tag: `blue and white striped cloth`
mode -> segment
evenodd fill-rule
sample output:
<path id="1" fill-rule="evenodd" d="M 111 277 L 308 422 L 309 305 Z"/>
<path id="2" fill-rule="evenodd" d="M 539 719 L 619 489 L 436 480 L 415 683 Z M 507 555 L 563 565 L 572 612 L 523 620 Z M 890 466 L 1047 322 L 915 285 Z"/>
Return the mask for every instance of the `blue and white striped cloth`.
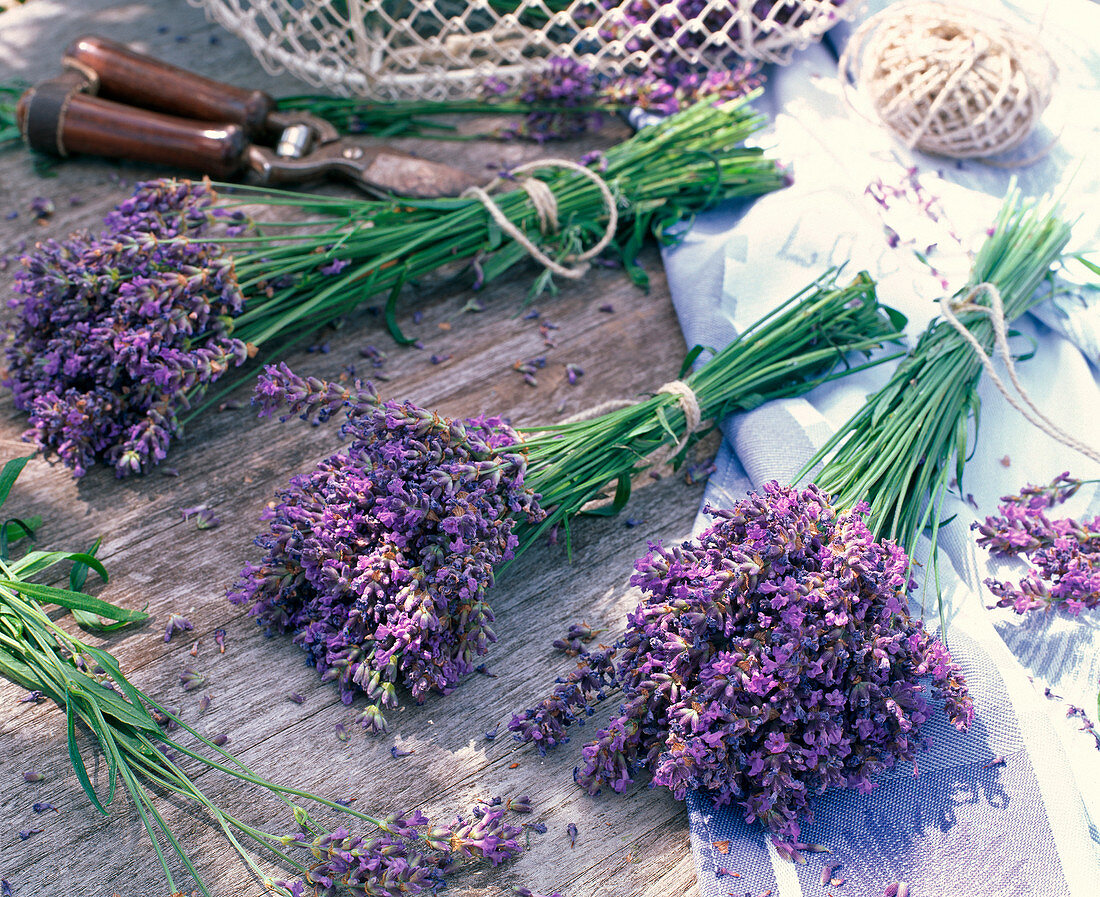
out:
<path id="1" fill-rule="evenodd" d="M 1100 478 L 1100 467 L 1036 430 L 983 380 L 981 430 L 962 485 L 978 509 L 958 500 L 943 516 L 957 516 L 940 534 L 940 586 L 947 612 L 949 646 L 968 677 L 977 712 L 971 732 L 962 736 L 940 717 L 927 728 L 934 746 L 911 768 L 889 770 L 870 794 L 831 792 L 814 803 L 816 822 L 803 828 L 803 841 L 828 845 L 834 854 L 809 854 L 805 866 L 783 861 L 758 825 L 746 825 L 736 810 L 716 809 L 700 794 L 688 798 L 693 843 L 702 895 L 880 895 L 891 882 L 906 881 L 913 895 L 1100 895 L 1100 751 L 1066 709 L 1073 704 L 1095 715 L 1100 662 L 1100 611 L 1020 615 L 996 608 L 982 580 L 1019 574 L 1019 562 L 994 561 L 974 544 L 969 522 L 995 512 L 999 497 L 1069 470 L 1081 478 Z M 688 345 L 720 346 L 833 264 L 846 263 L 850 274 L 865 268 L 880 282 L 879 298 L 906 313 L 914 336 L 938 313 L 935 300 L 966 283 L 971 257 L 997 213 L 1013 172 L 972 162 L 956 163 L 912 153 L 846 104 L 836 77 L 836 54 L 825 44 L 806 51 L 789 67 L 772 71 L 760 106 L 774 122 L 761 141 L 794 167 L 794 187 L 700 217 L 682 243 L 664 254 L 671 290 Z M 1054 144 L 1040 162 L 1014 172 L 1025 196 L 1064 191 L 1067 217 L 1077 218 L 1072 248 L 1100 247 L 1100 54 L 1087 41 L 1100 33 L 1100 6 L 1085 0 L 1022 0 L 1009 9 L 1034 25 L 1061 67 L 1054 102 L 1020 157 Z M 803 399 L 776 402 L 724 422 L 724 440 L 705 500 L 723 507 L 772 478 L 788 482 L 812 453 L 889 376 L 887 365 L 822 387 Z M 1020 377 L 1034 400 L 1058 425 L 1092 446 L 1100 446 L 1100 300 L 1082 286 L 1049 301 L 1017 324 L 1021 347 L 1035 346 L 1035 356 L 1019 365 Z M 1089 485 L 1059 510 L 1070 516 L 1100 514 L 1100 490 Z M 822 865 L 839 862 L 843 887 L 822 887 Z M 912 608 L 938 629 L 936 598 Z M 990 0 L 981 9 L 1004 9 Z"/>

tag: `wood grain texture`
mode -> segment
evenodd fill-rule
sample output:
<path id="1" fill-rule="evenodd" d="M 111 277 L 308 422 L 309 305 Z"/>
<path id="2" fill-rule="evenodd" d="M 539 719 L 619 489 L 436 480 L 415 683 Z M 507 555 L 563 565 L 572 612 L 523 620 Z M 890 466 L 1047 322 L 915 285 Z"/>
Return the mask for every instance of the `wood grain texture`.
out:
<path id="1" fill-rule="evenodd" d="M 173 449 L 166 464 L 180 473 L 119 480 L 97 467 L 81 480 L 40 458 L 31 463 L 12 494 L 10 508 L 43 516 L 40 545 L 81 549 L 99 535 L 112 582 L 99 593 L 115 603 L 148 608 L 153 620 L 137 631 L 98 640 L 112 649 L 136 684 L 175 706 L 204 732 L 229 734 L 231 749 L 265 775 L 382 813 L 415 808 L 440 816 L 466 810 L 475 797 L 528 794 L 547 830 L 516 863 L 457 876 L 450 892 L 465 897 L 506 894 L 514 884 L 579 897 L 696 894 L 685 809 L 666 792 L 637 786 L 624 795 L 587 796 L 571 783 L 583 736 L 611 714 L 614 695 L 574 741 L 545 757 L 512 741 L 503 730 L 511 713 L 537 701 L 572 663 L 549 644 L 581 618 L 617 633 L 637 597 L 625 584 L 647 537 L 686 538 L 702 491 L 672 476 L 638 489 L 629 514 L 645 523 L 632 529 L 619 519 L 578 522 L 572 564 L 559 547 L 535 547 L 503 577 L 493 595 L 499 641 L 486 658 L 495 678 L 473 675 L 453 694 L 393 714 L 391 733 L 371 739 L 356 728 L 347 744 L 334 738 L 335 723 L 351 724 L 355 713 L 318 679 L 286 637 L 267 638 L 223 595 L 244 562 L 257 557 L 258 512 L 288 478 L 339 447 L 334 428 L 258 421 L 247 407 L 248 389 L 240 388 L 230 398 L 242 407 L 206 413 Z M 599 402 L 637 395 L 675 376 L 685 351 L 654 248 L 642 258 L 654 281 L 649 295 L 636 290 L 618 272 L 601 269 L 532 306 L 558 327 L 548 348 L 535 321 L 517 315 L 536 269 L 529 265 L 477 294 L 485 311 L 463 311 L 473 294 L 454 282 L 409 289 L 400 323 L 425 349 L 400 349 L 389 340 L 376 313 L 366 309 L 316 342 L 325 349 L 289 357 L 296 370 L 323 376 L 378 373 L 360 355 L 368 344 L 387 353 L 380 391 L 458 416 L 497 411 L 522 424 L 553 421 Z M 17 703 L 22 690 L 3 682 L 0 686 L 0 872 L 19 896 L 79 894 L 85 897 L 165 897 L 167 890 L 134 809 L 121 799 L 108 819 L 98 816 L 81 792 L 66 757 L 63 716 L 54 706 Z M 172 0 L 63 3 L 39 0 L 0 14 L 0 77 L 44 78 L 54 73 L 63 48 L 82 33 L 101 33 L 177 64 L 276 95 L 301 90 L 295 82 L 266 75 L 239 42 L 205 22 L 200 12 Z M 75 157 L 39 178 L 26 152 L 0 154 L 0 257 L 28 243 L 95 225 L 137 180 L 162 172 L 152 168 Z M 174 807 L 166 812 L 217 897 L 263 893 L 203 819 Z M 440 144 L 405 140 L 399 147 L 487 176 L 487 166 L 538 157 L 538 147 L 494 143 Z M 215 801 L 271 828 L 292 828 L 288 816 L 263 794 L 203 773 L 200 784 Z M 20 437 L 26 419 L 0 397 L 0 461 L 26 452 Z M 223 523 L 204 532 L 180 518 L 179 507 L 210 506 Z M 196 630 L 165 644 L 162 627 L 170 610 L 187 614 Z M 542 354 L 548 359 L 532 389 L 511 366 Z M 30 202 L 39 195 L 53 199 L 58 211 L 41 225 L 31 221 Z M 188 665 L 208 676 L 204 690 L 186 694 L 177 676 Z M 48 799 L 61 813 L 34 816 L 29 805 Z M 34 768 L 49 776 L 39 785 L 24 785 L 21 773 Z M 593 143 L 554 147 L 554 155 L 578 155 Z M 11 295 L 11 266 L 0 272 L 0 295 Z M 586 371 L 574 387 L 566 379 L 567 362 Z M 211 634 L 226 628 L 226 652 L 218 653 Z M 390 755 L 394 743 L 417 752 L 399 760 Z M 29 826 L 45 830 L 25 842 L 16 833 Z M 578 825 L 577 846 L 569 848 L 566 825 Z M 199 717 L 200 695 L 211 694 L 213 706 Z M 286 699 L 291 691 L 306 695 L 301 706 Z M 500 725 L 502 734 L 490 742 L 484 734 Z"/>

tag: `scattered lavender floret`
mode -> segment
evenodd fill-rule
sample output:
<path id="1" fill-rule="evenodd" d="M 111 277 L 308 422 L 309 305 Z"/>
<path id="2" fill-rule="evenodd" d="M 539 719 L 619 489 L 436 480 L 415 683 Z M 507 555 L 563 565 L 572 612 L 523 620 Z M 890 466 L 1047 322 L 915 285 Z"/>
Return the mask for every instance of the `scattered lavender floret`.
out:
<path id="1" fill-rule="evenodd" d="M 212 695 L 206 694 L 200 699 L 199 706 L 199 713 L 201 714 L 206 712 L 212 704 L 213 700 Z"/>
<path id="2" fill-rule="evenodd" d="M 312 472 L 295 477 L 264 516 L 271 526 L 256 542 L 267 553 L 259 565 L 247 565 L 229 596 L 271 630 L 291 631 L 325 681 L 338 681 L 345 704 L 362 690 L 372 702 L 374 725 L 383 726 L 382 707 L 397 707 L 396 683 L 404 684 L 419 702 L 432 692 L 448 694 L 494 640 L 492 611 L 483 596 L 494 580 L 494 569 L 510 558 L 517 543 L 512 531 L 516 516 L 538 520 L 542 512 L 524 484 L 526 457 L 508 449 L 518 441 L 515 432 L 497 417 L 453 422 L 407 403 L 380 400 L 370 386 L 348 389 L 318 380 L 303 380 L 284 366 L 268 366 L 257 387 L 257 399 L 266 415 L 280 406 L 311 419 L 325 419 L 343 408 L 347 420 L 341 432 L 353 440 L 346 449 L 319 463 Z"/>
<path id="3" fill-rule="evenodd" d="M 1049 519 L 1045 510 L 1064 502 L 1078 491 L 1083 482 L 1064 472 L 1046 486 L 1027 485 L 1016 495 L 1002 497 L 998 516 L 987 516 L 983 523 L 973 523 L 972 528 L 980 533 L 976 544 L 987 548 L 996 556 L 1024 556 L 1032 566 L 1017 585 L 990 578 L 984 582 L 998 599 L 996 607 L 1011 607 L 1019 614 L 1038 609 L 1049 610 L 1060 607 L 1075 615 L 1085 609 L 1100 606 L 1100 516 L 1089 519 Z"/>
<path id="4" fill-rule="evenodd" d="M 342 742 L 347 742 L 350 737 L 350 733 L 346 726 L 342 723 L 337 723 L 334 727 L 335 734 L 338 740 Z"/>
<path id="5" fill-rule="evenodd" d="M 216 746 L 221 747 L 230 742 L 230 739 L 228 735 L 223 733 L 219 733 L 210 738 L 210 742 Z"/>
<path id="6" fill-rule="evenodd" d="M 18 835 L 21 840 L 27 840 L 33 836 L 43 831 L 43 829 L 35 829 L 29 828 L 18 831 Z"/>
<path id="7" fill-rule="evenodd" d="M 211 509 L 198 506 L 189 508 L 180 508 L 179 510 L 185 522 L 193 516 L 196 518 L 196 525 L 199 530 L 213 529 L 220 525 L 220 521 Z"/>
<path id="8" fill-rule="evenodd" d="M 37 221 L 44 221 L 49 219 L 56 210 L 54 202 L 47 197 L 37 196 L 32 200 L 30 208 L 33 218 Z"/>
<path id="9" fill-rule="evenodd" d="M 201 183 L 165 180 L 147 183 L 105 218 L 105 229 L 97 235 L 75 235 L 63 242 L 47 240 L 22 257 L 10 305 L 19 315 L 9 329 L 12 338 L 5 350 L 9 370 L 4 385 L 12 390 L 15 407 L 30 414 L 31 428 L 23 436 L 44 451 L 53 450 L 78 477 L 99 459 L 113 466 L 117 476 L 143 471 L 165 459 L 168 444 L 179 428 L 177 417 L 196 394 L 248 356 L 245 344 L 230 337 L 229 318 L 241 312 L 244 300 L 235 278 L 230 255 L 216 243 L 199 239 L 213 221 L 213 191 Z"/>
<path id="10" fill-rule="evenodd" d="M 416 753 L 415 749 L 402 749 L 395 745 L 391 747 L 391 754 L 394 759 L 402 758 Z"/>
<path id="11" fill-rule="evenodd" d="M 584 370 L 578 365 L 571 363 L 566 364 L 566 375 L 570 385 L 575 385 L 580 377 L 584 375 Z"/>
<path id="12" fill-rule="evenodd" d="M 58 813 L 59 811 L 52 803 L 46 802 L 37 802 L 32 805 L 32 809 L 34 813 L 39 814 L 50 811 Z"/>
<path id="13" fill-rule="evenodd" d="M 224 628 L 219 628 L 214 631 L 214 637 L 215 643 L 219 649 L 219 653 L 224 654 L 225 652 L 225 640 L 227 633 Z"/>
<path id="14" fill-rule="evenodd" d="M 14 897 L 14 892 L 12 887 L 7 880 L 0 880 L 0 897 Z"/>
<path id="15" fill-rule="evenodd" d="M 578 833 L 578 827 L 573 823 L 569 823 L 566 828 L 567 834 L 569 838 L 569 846 L 574 849 Z"/>
<path id="16" fill-rule="evenodd" d="M 193 625 L 187 618 L 182 615 L 171 612 L 165 629 L 164 642 L 169 643 L 176 632 L 193 631 Z"/>
<path id="17" fill-rule="evenodd" d="M 37 783 L 43 781 L 47 778 L 45 774 L 35 771 L 28 771 L 23 773 L 23 778 L 26 783 Z"/>
<path id="18" fill-rule="evenodd" d="M 532 812 L 531 800 L 528 795 L 522 795 L 515 798 L 508 799 L 504 804 L 505 808 L 514 812 L 524 814 Z"/>
<path id="19" fill-rule="evenodd" d="M 305 699 L 304 696 L 299 693 L 290 693 L 288 696 L 288 700 L 299 705 L 304 703 Z"/>
<path id="20" fill-rule="evenodd" d="M 43 692 L 36 690 L 32 690 L 25 696 L 19 699 L 18 703 L 31 703 L 38 704 L 44 699 Z"/>
<path id="21" fill-rule="evenodd" d="M 179 680 L 181 685 L 185 691 L 193 691 L 199 689 L 205 684 L 206 680 L 204 676 L 191 668 L 186 668 L 179 674 Z"/>
<path id="22" fill-rule="evenodd" d="M 619 714 L 583 749 L 584 767 L 575 774 L 579 783 L 593 791 L 605 785 L 622 792 L 643 765 L 680 799 L 690 787 L 708 792 L 718 805 L 737 804 L 748 823 L 758 819 L 772 832 L 797 840 L 801 817 L 810 816 L 809 798 L 833 786 L 871 790 L 874 776 L 884 768 L 913 759 L 923 743 L 918 730 L 934 711 L 924 696 L 930 679 L 931 693 L 943 699 L 948 718 L 960 729 L 968 728 L 974 711 L 962 676 L 945 647 L 907 614 L 909 558 L 893 542 L 875 543 L 864 522 L 865 505 L 839 515 L 816 486 L 801 491 L 772 483 L 726 510 L 708 509 L 716 521 L 695 540 L 667 548 L 658 543 L 636 564 L 631 583 L 647 594 L 631 616 L 616 661 L 616 678 L 626 697 Z"/>

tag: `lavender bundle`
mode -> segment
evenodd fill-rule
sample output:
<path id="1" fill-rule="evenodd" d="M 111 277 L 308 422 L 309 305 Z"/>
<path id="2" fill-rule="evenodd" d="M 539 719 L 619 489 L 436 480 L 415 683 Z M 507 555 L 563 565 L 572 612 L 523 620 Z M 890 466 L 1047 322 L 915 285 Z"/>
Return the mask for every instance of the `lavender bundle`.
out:
<path id="1" fill-rule="evenodd" d="M 345 703 L 362 690 L 371 702 L 358 718 L 365 729 L 384 729 L 383 708 L 398 705 L 397 685 L 405 685 L 419 702 L 431 692 L 448 693 L 494 641 L 493 616 L 486 594 L 500 568 L 550 528 L 567 524 L 613 483 L 615 496 L 598 513 L 616 512 L 628 499 L 631 480 L 661 457 L 685 449 L 689 422 L 680 396 L 666 392 L 590 420 L 516 431 L 497 418 L 451 421 L 407 403 L 382 401 L 369 385 L 350 389 L 320 380 L 299 378 L 285 367 L 267 369 L 256 392 L 264 414 L 279 409 L 318 421 L 344 408 L 351 445 L 290 482 L 266 515 L 271 528 L 256 540 L 266 554 L 260 564 L 247 566 L 229 596 L 270 629 L 292 632 L 324 679 L 338 682 Z M 837 287 L 831 274 L 761 321 L 685 380 L 705 419 L 757 405 L 771 398 L 800 394 L 825 379 L 845 374 L 845 353 L 867 351 L 897 336 L 893 319 L 875 302 L 873 283 L 864 274 L 847 287 Z"/>
<path id="2" fill-rule="evenodd" d="M 11 305 L 19 312 L 6 353 L 16 406 L 32 415 L 27 437 L 58 456 L 79 475 L 98 460 L 108 461 L 119 476 L 145 470 L 163 460 L 170 441 L 202 407 L 198 404 L 213 383 L 262 347 L 297 340 L 338 319 L 378 293 L 386 292 L 385 319 L 397 337 L 396 310 L 404 284 L 457 262 L 468 261 L 478 287 L 526 259 L 528 251 L 505 234 L 478 198 L 379 201 L 248 190 L 245 199 L 314 214 L 311 222 L 297 222 L 292 234 L 283 220 L 246 232 L 242 209 L 217 200 L 209 185 L 176 180 L 146 183 L 108 219 L 100 235 L 40 244 L 23 259 Z M 695 106 L 613 148 L 595 166 L 614 194 L 620 223 L 612 248 L 640 285 L 646 277 L 633 259 L 647 233 L 662 237 L 668 225 L 726 198 L 760 194 L 784 185 L 778 165 L 741 143 L 762 123 L 743 103 Z M 586 176 L 567 170 L 547 177 L 546 183 L 556 197 L 559 233 L 543 235 L 531 196 L 520 187 L 495 197 L 501 212 L 556 261 L 566 261 L 607 229 L 608 213 L 601 190 Z M 537 280 L 536 289 L 551 286 L 548 268 Z M 225 226 L 225 236 L 212 236 L 214 224 Z"/>
<path id="3" fill-rule="evenodd" d="M 286 897 L 301 897 L 307 891 L 320 897 L 433 893 L 445 886 L 447 873 L 466 861 L 497 864 L 520 853 L 520 828 L 505 818 L 509 805 L 500 801 L 444 824 L 433 824 L 421 812 L 379 819 L 308 792 L 264 780 L 234 756 L 127 681 L 113 655 L 84 642 L 57 624 L 43 606 L 52 605 L 126 624 L 143 621 L 147 615 L 110 604 L 80 591 L 89 569 L 107 579 L 101 561 L 86 553 L 30 551 L 14 561 L 7 549 L 28 533 L 27 526 L 10 519 L 0 530 L 0 675 L 29 690 L 35 700 L 53 699 L 67 714 L 69 754 L 79 782 L 95 809 L 106 816 L 120 780 L 132 799 L 156 852 L 170 891 L 179 892 L 169 857 L 179 862 L 207 897 L 211 894 L 156 804 L 165 794 L 208 816 L 268 892 Z M 185 770 L 183 763 L 229 775 L 246 787 L 257 786 L 285 804 L 290 832 L 271 833 L 246 822 L 216 804 L 199 788 L 199 774 Z M 109 783 L 105 800 L 92 785 L 76 736 L 77 724 L 91 733 L 107 767 Z M 331 829 L 297 801 L 310 801 L 366 824 L 368 835 L 352 834 L 343 824 Z M 243 846 L 250 842 L 287 867 L 293 880 L 274 880 Z M 71 562 L 70 590 L 39 584 L 33 578 L 65 562 Z M 9 461 L 0 472 L 1 506 L 28 458 Z M 186 731 L 198 745 L 168 735 L 160 726 Z"/>
<path id="4" fill-rule="evenodd" d="M 925 687 L 944 700 L 949 718 L 961 730 L 970 724 L 972 708 L 963 678 L 944 646 L 907 614 L 908 558 L 896 544 L 876 542 L 864 521 L 866 505 L 841 514 L 816 486 L 800 491 L 773 482 L 726 510 L 707 509 L 716 522 L 693 541 L 669 547 L 651 543 L 650 552 L 636 563 L 631 583 L 645 593 L 617 646 L 613 678 L 607 652 L 596 652 L 597 663 L 558 691 L 557 699 L 513 718 L 510 727 L 518 738 L 549 746 L 564 739 L 561 732 L 596 689 L 616 681 L 625 698 L 618 712 L 583 750 L 584 766 L 574 774 L 578 783 L 594 793 L 605 785 L 622 792 L 643 765 L 681 800 L 689 788 L 705 790 L 720 805 L 734 804 L 774 833 L 798 840 L 802 817 L 812 817 L 808 800 L 834 786 L 869 791 L 877 772 L 914 758 L 922 745 L 920 728 L 932 714 Z"/>
<path id="5" fill-rule="evenodd" d="M 1026 485 L 1019 494 L 1002 497 L 997 516 L 987 516 L 984 522 L 970 525 L 980 534 L 976 542 L 998 557 L 1024 557 L 1030 565 L 1027 574 L 1016 584 L 991 578 L 984 581 L 996 598 L 998 607 L 1012 607 L 1019 615 L 1037 609 L 1049 610 L 1059 607 L 1075 615 L 1085 609 L 1100 606 L 1100 517 L 1078 520 L 1070 518 L 1050 520 L 1047 510 L 1066 501 L 1086 482 L 1072 477 L 1065 471 L 1046 486 Z"/>
<path id="6" fill-rule="evenodd" d="M 44 450 L 53 449 L 78 477 L 100 458 L 113 466 L 119 476 L 141 471 L 163 460 L 191 398 L 248 357 L 247 344 L 232 336 L 232 319 L 244 309 L 230 255 L 217 245 L 200 239 L 210 225 L 214 194 L 205 185 L 161 180 L 146 185 L 109 215 L 102 233 L 41 242 L 23 260 L 15 282 L 16 297 L 8 303 L 20 313 L 5 351 L 9 368 L 4 384 L 12 390 L 15 407 L 30 414 L 31 429 L 24 436 Z"/>

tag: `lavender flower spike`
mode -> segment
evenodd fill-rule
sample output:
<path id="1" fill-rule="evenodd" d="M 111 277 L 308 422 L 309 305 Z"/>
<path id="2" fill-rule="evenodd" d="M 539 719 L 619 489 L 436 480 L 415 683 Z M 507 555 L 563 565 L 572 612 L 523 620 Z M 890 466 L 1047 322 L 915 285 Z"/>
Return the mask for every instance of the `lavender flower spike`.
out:
<path id="1" fill-rule="evenodd" d="M 246 344 L 230 337 L 230 318 L 243 310 L 243 300 L 229 254 L 215 242 L 200 239 L 216 217 L 210 209 L 216 195 L 206 184 L 167 180 L 147 183 L 106 218 L 106 228 L 97 235 L 74 235 L 64 242 L 44 241 L 23 257 L 10 304 L 18 318 L 9 328 L 12 339 L 5 350 L 9 373 L 3 383 L 12 390 L 15 407 L 30 414 L 31 427 L 23 436 L 44 451 L 53 450 L 77 477 L 98 461 L 107 461 L 119 477 L 146 470 L 164 459 L 169 442 L 179 429 L 178 417 L 198 393 L 248 356 Z"/>
<path id="2" fill-rule="evenodd" d="M 352 440 L 348 448 L 319 463 L 312 472 L 294 478 L 265 516 L 271 528 L 256 541 L 266 553 L 259 566 L 248 565 L 228 595 L 270 629 L 290 631 L 324 679 L 338 681 L 346 704 L 361 690 L 371 702 L 357 721 L 371 731 L 385 731 L 383 707 L 397 707 L 396 684 L 404 684 L 420 702 L 431 692 L 448 693 L 495 639 L 492 611 L 484 597 L 498 565 L 511 558 L 517 543 L 512 531 L 516 515 L 538 520 L 541 510 L 524 483 L 526 456 L 510 450 L 519 438 L 499 417 L 451 421 L 407 403 L 383 402 L 368 384 L 347 389 L 324 381 L 300 378 L 284 365 L 268 367 L 257 385 L 256 401 L 264 415 L 281 410 L 316 422 L 342 409 L 347 419 L 341 431 Z"/>

